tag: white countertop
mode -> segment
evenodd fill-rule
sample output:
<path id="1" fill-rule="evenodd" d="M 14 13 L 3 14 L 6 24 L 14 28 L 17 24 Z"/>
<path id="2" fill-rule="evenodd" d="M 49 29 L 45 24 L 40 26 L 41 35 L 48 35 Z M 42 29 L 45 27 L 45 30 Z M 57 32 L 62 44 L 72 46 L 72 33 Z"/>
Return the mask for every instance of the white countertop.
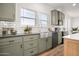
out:
<path id="1" fill-rule="evenodd" d="M 79 40 L 79 33 L 75 33 L 77 34 L 66 35 L 68 36 L 63 36 L 63 38 L 66 38 L 75 40 Z"/>

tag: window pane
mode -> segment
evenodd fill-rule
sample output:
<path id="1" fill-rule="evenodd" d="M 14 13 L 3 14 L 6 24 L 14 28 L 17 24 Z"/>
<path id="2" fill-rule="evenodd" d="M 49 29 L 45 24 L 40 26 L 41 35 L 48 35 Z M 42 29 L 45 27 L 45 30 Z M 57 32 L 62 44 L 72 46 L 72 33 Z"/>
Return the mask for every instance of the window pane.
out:
<path id="1" fill-rule="evenodd" d="M 21 12 L 20 16 L 24 16 L 23 12 L 24 13 L 23 9 L 24 10 L 25 9 L 21 8 Z"/>
<path id="2" fill-rule="evenodd" d="M 48 19 L 47 15 L 40 13 L 39 15 L 39 19 L 42 20 L 47 20 Z"/>
<path id="3" fill-rule="evenodd" d="M 22 27 L 23 25 L 27 25 L 34 26 L 35 24 L 35 12 L 30 10 L 21 8 L 21 16 L 20 14 L 21 18 L 21 23 Z"/>
<path id="4" fill-rule="evenodd" d="M 35 18 L 35 12 L 25 9 L 21 9 L 21 16 L 24 17 Z"/>
<path id="5" fill-rule="evenodd" d="M 41 27 L 46 27 L 47 25 L 47 21 L 40 21 Z"/>
<path id="6" fill-rule="evenodd" d="M 33 19 L 21 18 L 21 25 L 24 26 L 22 25 L 27 25 L 34 26 L 35 24 L 35 19 Z"/>

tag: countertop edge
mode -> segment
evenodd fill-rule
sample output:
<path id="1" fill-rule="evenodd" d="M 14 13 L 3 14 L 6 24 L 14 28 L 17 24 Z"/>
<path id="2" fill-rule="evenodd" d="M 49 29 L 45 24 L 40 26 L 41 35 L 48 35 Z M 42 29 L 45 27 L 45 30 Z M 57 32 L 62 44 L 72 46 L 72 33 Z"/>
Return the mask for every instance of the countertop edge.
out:
<path id="1" fill-rule="evenodd" d="M 25 36 L 34 35 L 40 35 L 40 33 L 35 33 L 27 34 L 23 34 L 19 33 L 21 34 L 11 35 L 1 35 L 0 38 L 2 38 L 13 37 Z"/>

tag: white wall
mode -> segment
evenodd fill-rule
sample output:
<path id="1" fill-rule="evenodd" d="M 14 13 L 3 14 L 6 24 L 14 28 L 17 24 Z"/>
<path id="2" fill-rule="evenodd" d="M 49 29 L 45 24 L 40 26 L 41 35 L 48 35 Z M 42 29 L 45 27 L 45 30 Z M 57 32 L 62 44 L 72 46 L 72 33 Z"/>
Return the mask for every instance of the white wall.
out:
<path id="1" fill-rule="evenodd" d="M 79 17 L 75 18 L 72 18 L 71 22 L 71 26 L 74 27 L 79 27 Z"/>
<path id="2" fill-rule="evenodd" d="M 65 29 L 66 32 L 67 30 L 68 34 L 71 34 L 71 17 L 67 14 L 65 13 L 64 25 L 63 25 Z"/>

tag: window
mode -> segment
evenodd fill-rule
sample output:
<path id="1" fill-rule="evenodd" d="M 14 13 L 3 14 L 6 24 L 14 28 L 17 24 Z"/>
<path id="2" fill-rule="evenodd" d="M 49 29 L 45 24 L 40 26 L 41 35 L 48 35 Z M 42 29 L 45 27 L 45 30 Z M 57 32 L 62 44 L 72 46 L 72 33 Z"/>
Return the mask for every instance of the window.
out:
<path id="1" fill-rule="evenodd" d="M 21 19 L 20 21 L 22 26 L 26 25 L 33 26 L 35 25 L 35 12 L 27 9 L 23 9 L 22 7 L 21 11 L 21 15 L 20 13 Z"/>
<path id="2" fill-rule="evenodd" d="M 48 15 L 41 13 L 39 14 L 40 26 L 43 27 L 47 27 Z"/>

